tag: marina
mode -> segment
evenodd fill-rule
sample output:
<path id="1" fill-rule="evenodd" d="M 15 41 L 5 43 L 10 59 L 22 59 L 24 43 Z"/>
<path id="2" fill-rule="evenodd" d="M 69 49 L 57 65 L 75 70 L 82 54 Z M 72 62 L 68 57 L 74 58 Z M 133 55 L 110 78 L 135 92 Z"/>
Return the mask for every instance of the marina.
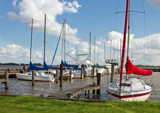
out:
<path id="1" fill-rule="evenodd" d="M 110 100 L 106 91 L 106 84 L 110 83 L 111 77 L 111 75 L 103 75 L 105 76 L 101 76 L 100 89 L 100 94 L 95 93 L 98 88 L 99 90 L 99 86 L 95 86 L 97 85 L 97 77 L 83 77 L 83 79 L 79 79 L 63 80 L 63 85 L 64 86 L 60 87 L 60 81 L 57 82 L 59 83 L 51 82 L 35 82 L 33 87 L 32 82 L 33 81 L 25 81 L 19 80 L 16 78 L 9 78 L 8 89 L 9 90 L 5 90 L 5 85 L 1 83 L 0 84 L 0 95 L 19 96 L 24 95 L 28 95 L 33 97 L 37 97 L 50 98 L 66 100 L 67 99 L 74 100 L 93 101 L 106 101 Z M 152 102 L 158 102 L 160 98 L 159 93 L 160 95 L 160 85 L 159 72 L 153 72 L 153 75 L 148 77 L 143 77 L 145 76 L 139 77 L 143 80 L 148 84 L 150 84 L 152 87 L 151 95 L 147 101 Z M 118 75 L 114 75 L 113 80 L 114 80 L 120 76 Z"/>

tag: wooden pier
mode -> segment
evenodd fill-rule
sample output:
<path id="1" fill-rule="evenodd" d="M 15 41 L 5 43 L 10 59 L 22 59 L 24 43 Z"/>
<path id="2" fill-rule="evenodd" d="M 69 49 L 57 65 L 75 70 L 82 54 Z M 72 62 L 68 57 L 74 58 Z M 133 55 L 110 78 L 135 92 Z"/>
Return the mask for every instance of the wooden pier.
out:
<path id="1" fill-rule="evenodd" d="M 100 89 L 100 85 L 90 85 L 88 86 L 83 88 L 77 89 L 78 90 L 72 93 L 73 94 L 69 93 L 65 96 L 68 96 L 68 99 L 75 98 L 73 97 L 78 96 L 79 99 L 81 93 L 85 92 L 85 95 L 87 91 L 88 93 L 87 99 L 88 97 L 89 99 L 90 91 L 91 90 L 93 90 L 93 94 L 95 94 L 95 90 L 96 90 Z"/>
<path id="2" fill-rule="evenodd" d="M 0 79 L 0 82 L 4 84 L 5 84 L 5 90 L 9 89 L 8 88 L 8 82 L 9 84 L 8 75 L 8 71 L 2 71 L 4 72 L 1 71 L 0 75 L 4 76 L 5 78 Z"/>
<path id="3" fill-rule="evenodd" d="M 93 85 L 90 85 L 79 89 L 75 89 L 77 90 L 72 92 L 74 93 L 69 93 L 66 95 L 68 98 L 69 99 L 74 98 L 72 97 L 78 96 L 78 100 L 80 98 L 80 94 L 84 92 L 85 92 L 85 96 L 87 93 L 88 92 L 87 98 L 89 99 L 91 89 L 93 93 L 93 96 L 95 94 L 95 90 L 97 90 L 97 94 L 100 94 L 100 88 L 101 78 L 101 74 L 99 73 L 97 73 L 97 86 L 96 83 L 93 83 Z"/>
<path id="4" fill-rule="evenodd" d="M 5 73 L 4 75 L 5 71 L 8 71 L 8 75 L 10 78 L 13 74 L 15 76 L 12 78 L 15 78 L 16 73 L 17 73 L 21 72 L 19 71 L 23 69 L 18 69 L 12 68 L 14 69 L 0 69 L 0 78 L 4 78 L 5 77 Z"/>

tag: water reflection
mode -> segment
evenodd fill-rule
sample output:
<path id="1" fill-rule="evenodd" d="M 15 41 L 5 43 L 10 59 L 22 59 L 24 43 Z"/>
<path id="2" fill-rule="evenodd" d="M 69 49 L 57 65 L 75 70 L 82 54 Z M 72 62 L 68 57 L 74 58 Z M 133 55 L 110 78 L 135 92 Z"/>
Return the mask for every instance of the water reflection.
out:
<path id="1" fill-rule="evenodd" d="M 63 86 L 61 89 L 58 82 L 58 84 L 50 82 L 35 82 L 35 86 L 32 86 L 32 82 L 30 81 L 22 81 L 12 78 L 14 79 L 10 79 L 9 88 L 8 92 L 4 90 L 4 84 L 1 84 L 0 82 L 0 95 L 29 95 L 35 97 L 50 97 L 60 99 L 67 99 L 67 98 L 66 94 L 70 93 L 88 85 L 90 85 L 97 82 L 97 78 L 96 77 L 92 78 L 91 77 L 87 77 L 82 79 L 73 79 L 70 81 L 63 81 Z M 148 101 L 159 101 L 160 97 L 160 82 L 159 73 L 154 73 L 154 75 L 147 77 L 141 77 L 144 81 L 152 86 L 152 93 Z M 90 95 L 89 99 L 96 100 L 102 100 L 104 101 L 109 100 L 108 96 L 106 92 L 106 86 L 109 82 L 110 80 L 110 76 L 106 75 L 101 78 L 101 94 L 99 95 L 95 95 L 91 94 L 94 92 L 90 91 Z M 84 92 L 80 95 L 80 99 L 87 99 L 87 94 L 86 96 Z M 116 75 L 115 74 L 114 79 L 120 76 Z M 79 97 L 74 97 L 77 98 Z"/>

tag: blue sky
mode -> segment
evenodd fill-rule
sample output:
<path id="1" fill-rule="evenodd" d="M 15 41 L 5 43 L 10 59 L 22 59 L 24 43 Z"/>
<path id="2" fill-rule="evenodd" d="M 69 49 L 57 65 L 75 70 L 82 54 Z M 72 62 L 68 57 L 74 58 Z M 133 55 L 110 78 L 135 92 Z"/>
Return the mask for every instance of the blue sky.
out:
<path id="1" fill-rule="evenodd" d="M 123 37 L 124 17 L 124 13 L 116 15 L 116 12 L 123 11 L 125 10 L 125 0 L 71 0 L 17 0 L 0 0 L 0 51 L 0 62 L 4 63 L 6 62 L 27 63 L 29 62 L 30 32 L 30 28 L 31 18 L 34 18 L 34 22 L 33 43 L 33 50 L 32 61 L 42 63 L 43 57 L 43 28 L 44 14 L 47 13 L 47 40 L 46 47 L 47 51 L 46 60 L 48 64 L 50 64 L 56 45 L 61 28 L 64 19 L 67 19 L 67 23 L 68 27 L 67 32 L 67 41 L 67 51 L 69 51 L 77 45 L 80 53 L 88 53 L 88 48 L 89 32 L 92 32 L 92 41 L 95 36 L 97 41 L 96 51 L 100 50 L 99 51 L 99 55 L 97 58 L 99 64 L 104 64 L 104 52 L 103 48 L 104 40 L 106 43 L 106 58 L 109 58 L 110 54 L 110 41 L 112 38 L 112 58 L 119 58 L 119 49 L 120 41 Z M 160 51 L 159 52 L 160 38 L 159 28 L 160 24 L 159 22 L 160 14 L 160 2 L 157 0 L 132 0 L 132 5 L 131 9 L 134 11 L 145 11 L 145 15 L 137 13 L 132 13 L 131 18 L 131 49 L 130 56 L 135 64 L 144 64 L 159 65 L 160 58 L 158 58 Z M 60 60 L 61 47 L 59 47 L 58 52 L 56 58 L 55 64 L 58 64 Z M 94 47 L 92 44 L 92 51 Z M 75 57 L 74 53 L 71 54 Z M 93 56 L 92 61 L 93 63 Z"/>

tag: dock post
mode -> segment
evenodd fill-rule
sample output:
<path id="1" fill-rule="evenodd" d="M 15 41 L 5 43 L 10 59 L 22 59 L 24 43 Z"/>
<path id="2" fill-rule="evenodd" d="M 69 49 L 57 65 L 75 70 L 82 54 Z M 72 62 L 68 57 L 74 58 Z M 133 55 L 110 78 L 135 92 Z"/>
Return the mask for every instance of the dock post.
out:
<path id="1" fill-rule="evenodd" d="M 85 90 L 85 97 L 87 93 Z"/>
<path id="2" fill-rule="evenodd" d="M 70 68 L 70 80 L 71 82 L 72 74 L 72 68 Z"/>
<path id="3" fill-rule="evenodd" d="M 95 90 L 93 90 L 93 94 L 95 94 Z"/>
<path id="4" fill-rule="evenodd" d="M 35 72 L 36 71 L 32 70 L 32 86 L 34 86 L 35 82 Z"/>
<path id="5" fill-rule="evenodd" d="M 5 71 L 5 78 L 6 80 L 5 85 L 5 89 L 8 90 L 8 71 Z"/>
<path id="6" fill-rule="evenodd" d="M 111 76 L 110 83 L 114 82 L 113 81 L 114 73 L 114 64 L 112 62 L 111 67 Z"/>
<path id="7" fill-rule="evenodd" d="M 59 74 L 59 70 L 57 68 L 56 70 L 56 75 L 55 79 L 56 77 L 55 82 L 58 83 Z"/>
<path id="8" fill-rule="evenodd" d="M 94 78 L 95 71 L 95 67 L 93 65 L 93 76 Z"/>
<path id="9" fill-rule="evenodd" d="M 63 77 L 63 64 L 60 64 L 60 87 L 64 86 L 63 85 L 62 81 Z"/>
<path id="10" fill-rule="evenodd" d="M 88 94 L 87 99 L 89 99 L 90 95 L 90 90 L 88 90 Z"/>
<path id="11" fill-rule="evenodd" d="M 78 94 L 78 100 L 80 98 L 80 94 Z"/>
<path id="12" fill-rule="evenodd" d="M 97 73 L 97 85 L 100 85 L 101 79 L 101 73 Z M 97 94 L 100 94 L 100 89 L 97 89 Z"/>
<path id="13" fill-rule="evenodd" d="M 98 68 L 96 68 L 96 76 L 98 73 Z"/>
<path id="14" fill-rule="evenodd" d="M 83 76 L 83 65 L 81 65 L 81 77 L 80 77 L 82 80 Z"/>

